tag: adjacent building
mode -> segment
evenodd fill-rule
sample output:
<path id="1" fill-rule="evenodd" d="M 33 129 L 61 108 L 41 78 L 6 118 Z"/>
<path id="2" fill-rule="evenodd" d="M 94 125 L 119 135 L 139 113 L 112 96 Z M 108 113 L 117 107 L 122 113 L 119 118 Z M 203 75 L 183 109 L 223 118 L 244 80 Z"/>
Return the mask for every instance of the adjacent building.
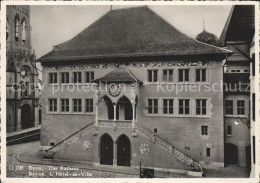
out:
<path id="1" fill-rule="evenodd" d="M 6 21 L 6 90 L 6 108 L 7 132 L 17 131 L 39 125 L 39 110 L 40 112 L 39 103 L 39 92 L 37 87 L 38 79 L 38 72 L 36 68 L 35 61 L 36 60 L 35 55 L 32 50 L 31 43 L 30 11 L 30 6 L 21 6 L 13 5 L 11 6 L 7 6 Z"/>
<path id="2" fill-rule="evenodd" d="M 145 167 L 150 167 L 160 170 L 184 172 L 191 170 L 201 172 L 201 165 L 224 167 L 225 163 L 224 152 L 224 135 L 226 130 L 225 123 L 224 94 L 221 88 L 224 77 L 224 64 L 232 51 L 196 41 L 188 37 L 176 29 L 148 7 L 139 7 L 110 11 L 70 40 L 54 47 L 52 51 L 37 60 L 42 63 L 42 80 L 46 85 L 41 94 L 42 112 L 41 143 L 41 150 L 47 151 L 44 158 L 49 159 L 88 162 L 95 166 L 102 165 L 139 167 L 140 162 Z"/>

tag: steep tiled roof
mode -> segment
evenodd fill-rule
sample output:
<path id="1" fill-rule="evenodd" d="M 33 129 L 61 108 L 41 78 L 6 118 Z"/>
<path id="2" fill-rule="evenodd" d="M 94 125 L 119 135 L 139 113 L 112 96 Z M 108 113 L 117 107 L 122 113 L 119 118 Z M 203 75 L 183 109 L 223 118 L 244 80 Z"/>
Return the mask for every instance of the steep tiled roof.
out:
<path id="1" fill-rule="evenodd" d="M 251 43 L 255 30 L 255 20 L 254 16 L 255 12 L 254 9 L 254 5 L 234 5 L 236 6 L 232 6 L 230 13 L 227 19 L 226 23 L 219 39 L 219 44 L 224 45 L 228 41 L 245 41 Z"/>
<path id="2" fill-rule="evenodd" d="M 39 59 L 40 62 L 55 61 L 74 60 L 98 58 L 132 57 L 141 56 L 175 56 L 221 54 L 226 54 L 231 53 L 230 51 L 196 41 L 180 32 L 155 13 L 149 7 L 138 7 L 136 8 L 122 9 L 110 11 L 95 22 L 70 40 L 54 47 L 54 49 Z"/>
<path id="3" fill-rule="evenodd" d="M 93 82 L 125 82 L 123 83 L 128 82 L 141 82 L 133 76 L 128 69 L 124 68 L 115 68 L 114 70 L 102 77 L 94 80 Z"/>

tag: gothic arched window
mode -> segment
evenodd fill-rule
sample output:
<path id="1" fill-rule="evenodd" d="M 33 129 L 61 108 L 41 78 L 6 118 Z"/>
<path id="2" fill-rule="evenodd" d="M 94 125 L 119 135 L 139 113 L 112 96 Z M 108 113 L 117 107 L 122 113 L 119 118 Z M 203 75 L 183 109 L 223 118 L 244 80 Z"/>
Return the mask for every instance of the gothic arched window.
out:
<path id="1" fill-rule="evenodd" d="M 19 17 L 17 14 L 15 17 L 15 39 L 18 43 L 19 39 Z"/>
<path id="2" fill-rule="evenodd" d="M 26 39 L 26 23 L 24 18 L 22 21 L 22 42 L 25 43 Z"/>

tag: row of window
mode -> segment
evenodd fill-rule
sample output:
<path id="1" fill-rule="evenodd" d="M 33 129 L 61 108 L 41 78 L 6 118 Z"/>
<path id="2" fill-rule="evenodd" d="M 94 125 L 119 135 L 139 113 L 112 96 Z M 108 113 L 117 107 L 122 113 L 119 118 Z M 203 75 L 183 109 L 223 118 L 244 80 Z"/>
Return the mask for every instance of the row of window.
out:
<path id="1" fill-rule="evenodd" d="M 227 115 L 233 115 L 234 113 L 234 101 L 232 100 L 226 100 L 225 103 L 225 110 Z M 237 100 L 237 115 L 245 115 L 245 100 Z"/>
<path id="2" fill-rule="evenodd" d="M 64 72 L 60 73 L 60 81 L 58 81 L 58 73 L 49 73 L 49 82 L 50 84 L 61 83 L 70 83 L 70 73 L 68 72 Z M 80 72 L 74 72 L 72 73 L 73 77 L 73 81 L 71 82 L 76 83 L 82 83 L 82 73 Z M 93 79 L 94 81 L 94 72 L 92 71 L 88 72 L 84 72 L 86 73 L 85 76 L 85 81 L 86 83 L 90 83 Z"/>
<path id="3" fill-rule="evenodd" d="M 230 73 L 250 73 L 250 70 L 248 69 L 241 69 L 243 70 L 237 69 L 229 69 L 225 72 Z"/>
<path id="4" fill-rule="evenodd" d="M 190 99 L 178 99 L 178 113 L 184 115 L 182 114 L 186 115 L 190 114 Z M 207 115 L 207 99 L 196 99 L 196 115 Z M 162 108 L 162 113 L 165 114 L 174 114 L 174 99 L 163 99 Z M 159 99 L 148 99 L 148 114 L 158 114 L 159 112 Z"/>
<path id="5" fill-rule="evenodd" d="M 58 107 L 60 107 L 60 111 L 63 112 L 69 112 L 70 110 L 70 100 L 68 99 L 60 99 L 60 106 L 58 106 L 58 102 L 56 101 L 59 99 L 49 99 L 49 112 L 56 112 L 58 111 Z M 73 108 L 73 112 L 82 112 L 82 99 L 73 99 L 72 102 Z M 85 99 L 85 112 L 88 113 L 93 113 L 93 99 Z"/>
<path id="6" fill-rule="evenodd" d="M 189 82 L 190 80 L 190 69 L 178 69 L 178 81 L 181 82 Z M 167 82 L 174 82 L 174 69 L 164 69 L 162 72 L 162 81 Z M 195 78 L 196 78 L 196 82 L 206 82 L 207 80 L 207 69 L 196 69 L 196 73 Z M 157 82 L 158 80 L 158 70 L 148 70 L 148 81 L 151 82 Z"/>
<path id="7" fill-rule="evenodd" d="M 178 81 L 181 82 L 189 82 L 190 80 L 190 69 L 178 69 L 178 77 L 179 77 Z M 162 73 L 162 81 L 165 82 L 174 82 L 174 70 L 172 69 L 164 69 Z M 196 82 L 206 82 L 207 80 L 207 69 L 196 69 Z M 157 82 L 158 80 L 158 70 L 148 70 L 148 81 L 151 82 Z M 69 83 L 70 81 L 70 73 L 68 72 L 59 73 L 61 74 L 60 84 L 61 83 Z M 82 81 L 82 73 L 80 72 L 73 72 L 73 83 L 81 83 Z M 49 73 L 49 83 L 53 84 L 54 83 L 59 83 L 58 78 L 58 73 Z M 86 77 L 86 83 L 88 83 L 94 79 L 94 73 L 95 72 L 91 71 L 90 72 L 86 72 L 85 79 Z"/>
<path id="8" fill-rule="evenodd" d="M 208 135 L 208 126 L 201 126 L 201 135 L 204 135 L 202 136 L 207 135 Z M 227 125 L 226 128 L 226 135 L 228 136 L 232 136 L 232 126 L 231 125 Z"/>

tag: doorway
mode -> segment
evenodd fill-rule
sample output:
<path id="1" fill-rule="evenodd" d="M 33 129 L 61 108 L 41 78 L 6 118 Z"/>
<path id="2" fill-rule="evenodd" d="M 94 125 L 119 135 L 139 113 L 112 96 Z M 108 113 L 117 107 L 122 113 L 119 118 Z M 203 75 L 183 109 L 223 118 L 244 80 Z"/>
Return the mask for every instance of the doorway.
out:
<path id="1" fill-rule="evenodd" d="M 107 165 L 113 165 L 113 141 L 111 137 L 107 134 L 105 134 L 101 136 L 100 141 L 100 164 Z"/>
<path id="2" fill-rule="evenodd" d="M 131 148 L 130 141 L 126 135 L 121 135 L 117 140 L 117 165 L 120 166 L 128 166 L 129 168 L 130 164 L 130 160 Z"/>
<path id="3" fill-rule="evenodd" d="M 238 163 L 238 147 L 235 145 L 231 143 L 227 143 L 226 145 L 225 143 L 225 164 L 228 165 L 237 165 Z"/>

